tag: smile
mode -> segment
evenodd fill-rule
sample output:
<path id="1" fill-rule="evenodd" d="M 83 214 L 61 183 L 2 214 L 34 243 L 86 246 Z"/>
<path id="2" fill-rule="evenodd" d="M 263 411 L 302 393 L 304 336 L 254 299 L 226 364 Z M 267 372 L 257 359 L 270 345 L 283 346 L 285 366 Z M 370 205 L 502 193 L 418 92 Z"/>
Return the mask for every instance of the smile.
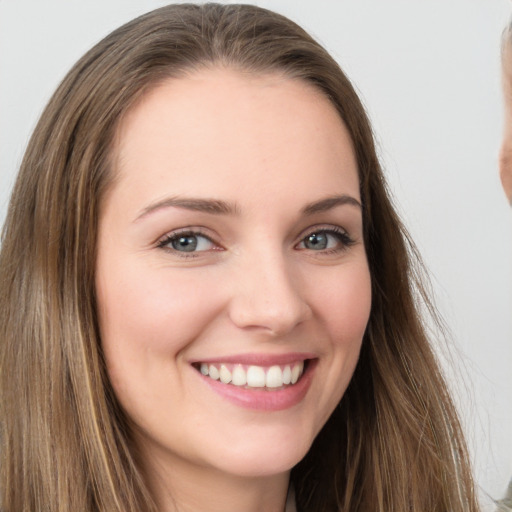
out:
<path id="1" fill-rule="evenodd" d="M 284 387 L 296 384 L 303 374 L 305 366 L 305 361 L 301 360 L 294 363 L 283 365 L 262 366 L 224 363 L 201 363 L 197 366 L 201 374 L 224 384 L 229 384 L 247 389 L 255 388 L 257 389 L 278 390 Z"/>
<path id="2" fill-rule="evenodd" d="M 311 385 L 318 361 L 317 357 L 300 355 L 293 356 L 289 354 L 281 357 L 251 356 L 237 356 L 226 359 L 220 359 L 213 361 L 198 361 L 191 363 L 197 374 L 209 388 L 224 399 L 240 407 L 267 412 L 285 410 L 297 405 L 304 399 Z"/>

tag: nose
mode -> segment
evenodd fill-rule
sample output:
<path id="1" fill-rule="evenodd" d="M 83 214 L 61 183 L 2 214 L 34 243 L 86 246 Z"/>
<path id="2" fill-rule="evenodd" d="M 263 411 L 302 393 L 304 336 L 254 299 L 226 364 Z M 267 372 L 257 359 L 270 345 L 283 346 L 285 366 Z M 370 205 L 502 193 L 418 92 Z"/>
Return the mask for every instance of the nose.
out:
<path id="1" fill-rule="evenodd" d="M 238 327 L 244 329 L 260 330 L 276 337 L 285 335 L 312 316 L 312 311 L 305 297 L 305 290 L 301 288 L 299 280 L 293 275 L 292 266 L 282 255 L 268 254 L 256 255 L 248 260 L 238 270 L 234 287 L 234 292 L 229 305 L 229 314 L 232 322 Z"/>

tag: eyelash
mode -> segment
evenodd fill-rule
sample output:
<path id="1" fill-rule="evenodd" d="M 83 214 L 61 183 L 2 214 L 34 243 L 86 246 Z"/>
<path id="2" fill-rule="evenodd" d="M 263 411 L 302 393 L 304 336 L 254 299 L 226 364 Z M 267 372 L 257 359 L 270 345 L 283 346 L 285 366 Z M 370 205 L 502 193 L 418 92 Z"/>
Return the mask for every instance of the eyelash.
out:
<path id="1" fill-rule="evenodd" d="M 315 251 L 311 250 L 312 253 L 317 252 L 324 255 L 335 254 L 346 250 L 356 243 L 345 230 L 339 227 L 331 226 L 329 227 L 314 227 L 305 234 L 301 239 L 298 245 L 305 242 L 304 241 L 313 235 L 319 235 L 324 234 L 334 236 L 338 241 L 341 247 L 336 247 L 319 251 Z M 308 250 L 306 248 L 300 250 Z"/>
<path id="2" fill-rule="evenodd" d="M 199 256 L 203 252 L 208 252 L 206 251 L 190 251 L 192 252 L 179 251 L 171 247 L 169 247 L 172 242 L 184 237 L 201 237 L 207 240 L 217 248 L 212 250 L 222 250 L 218 244 L 209 236 L 203 233 L 201 229 L 195 228 L 193 229 L 185 229 L 173 232 L 166 235 L 157 243 L 157 247 L 171 253 L 183 258 L 194 258 Z"/>
<path id="3" fill-rule="evenodd" d="M 201 231 L 200 229 L 195 228 L 193 229 L 185 229 L 167 234 L 157 243 L 157 247 L 166 251 L 177 255 L 183 258 L 194 258 L 199 257 L 201 253 L 209 251 L 194 251 L 188 252 L 184 251 L 180 251 L 168 246 L 180 238 L 189 237 L 201 237 L 207 240 L 217 248 L 211 250 L 223 250 L 212 238 Z M 334 236 L 338 241 L 341 247 L 337 247 L 315 251 L 309 248 L 309 252 L 329 255 L 342 252 L 352 246 L 355 242 L 346 231 L 338 227 L 331 226 L 329 227 L 315 227 L 306 232 L 295 246 L 302 244 L 310 237 L 314 235 L 320 235 L 324 234 Z M 306 247 L 298 250 L 308 250 Z"/>

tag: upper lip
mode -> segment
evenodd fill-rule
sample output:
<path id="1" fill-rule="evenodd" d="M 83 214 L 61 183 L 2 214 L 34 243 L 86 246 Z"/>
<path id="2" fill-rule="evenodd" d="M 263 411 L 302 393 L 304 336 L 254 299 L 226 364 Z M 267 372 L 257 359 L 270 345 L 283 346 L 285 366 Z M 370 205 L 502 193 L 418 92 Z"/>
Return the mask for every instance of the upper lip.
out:
<path id="1" fill-rule="evenodd" d="M 195 359 L 190 361 L 191 364 L 203 363 L 212 364 L 221 363 L 263 366 L 284 365 L 317 358 L 317 356 L 311 353 L 297 352 L 290 353 L 274 354 L 266 354 L 252 353 L 232 355 L 201 359 Z"/>

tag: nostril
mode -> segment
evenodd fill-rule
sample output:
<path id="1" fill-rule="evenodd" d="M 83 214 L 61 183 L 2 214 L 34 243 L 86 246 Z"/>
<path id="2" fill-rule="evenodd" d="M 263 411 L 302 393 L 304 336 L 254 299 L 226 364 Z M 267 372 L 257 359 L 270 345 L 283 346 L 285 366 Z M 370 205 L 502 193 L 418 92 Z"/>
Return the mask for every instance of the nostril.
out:
<path id="1" fill-rule="evenodd" d="M 275 337 L 287 334 L 304 321 L 311 317 L 312 311 L 308 305 L 299 297 L 293 297 L 294 304 L 290 304 L 290 299 L 275 300 L 275 297 L 271 301 L 265 300 L 259 302 L 253 297 L 235 297 L 231 304 L 229 314 L 231 319 L 236 326 L 248 330 L 262 330 L 269 333 Z"/>

